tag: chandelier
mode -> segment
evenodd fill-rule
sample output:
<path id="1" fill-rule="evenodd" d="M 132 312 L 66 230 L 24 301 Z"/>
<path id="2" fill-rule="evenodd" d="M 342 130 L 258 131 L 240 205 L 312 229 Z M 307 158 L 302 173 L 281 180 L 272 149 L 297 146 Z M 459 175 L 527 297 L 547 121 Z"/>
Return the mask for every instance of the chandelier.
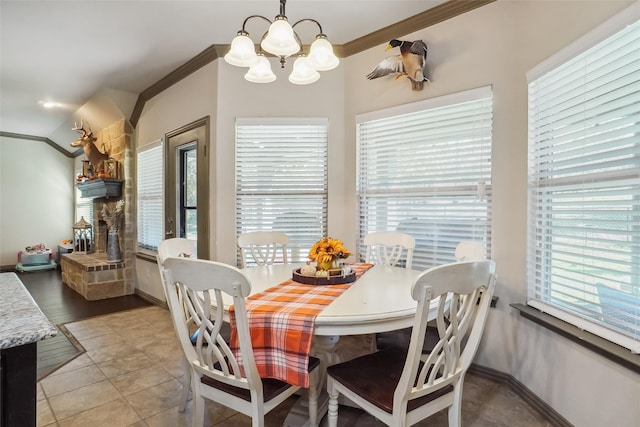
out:
<path id="1" fill-rule="evenodd" d="M 242 27 L 232 41 L 230 50 L 224 57 L 225 61 L 231 65 L 250 68 L 244 76 L 247 81 L 258 83 L 268 83 L 276 80 L 269 61 L 265 56 L 264 52 L 280 57 L 281 68 L 285 67 L 286 59 L 291 56 L 298 54 L 289 77 L 291 83 L 302 85 L 313 83 L 321 77 L 318 71 L 325 71 L 330 70 L 338 66 L 339 60 L 333 52 L 333 48 L 323 31 L 319 22 L 309 18 L 302 19 L 290 25 L 285 14 L 285 8 L 286 0 L 280 0 L 280 12 L 272 21 L 262 15 L 251 15 L 244 20 Z M 311 46 L 307 56 L 302 51 L 302 43 L 294 28 L 302 22 L 312 22 L 318 26 L 319 32 Z M 245 30 L 246 24 L 253 18 L 259 18 L 270 23 L 268 31 L 262 36 L 260 43 L 260 51 L 256 53 L 254 42 L 249 38 L 249 33 Z"/>

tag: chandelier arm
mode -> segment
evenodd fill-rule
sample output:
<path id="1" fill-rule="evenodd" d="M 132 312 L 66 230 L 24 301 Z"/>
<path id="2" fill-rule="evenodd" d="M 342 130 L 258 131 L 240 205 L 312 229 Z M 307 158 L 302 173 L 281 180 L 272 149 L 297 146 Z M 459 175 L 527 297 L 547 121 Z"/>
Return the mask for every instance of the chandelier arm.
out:
<path id="1" fill-rule="evenodd" d="M 295 26 L 303 22 L 307 21 L 315 23 L 319 28 L 319 33 L 323 35 L 324 35 L 323 30 L 320 23 L 317 20 L 309 18 L 305 18 L 295 22 L 292 26 L 292 28 L 295 28 Z"/>
<path id="2" fill-rule="evenodd" d="M 250 15 L 252 16 L 248 16 L 244 21 L 242 26 L 242 30 L 243 32 L 248 34 L 245 29 L 246 25 L 250 19 L 255 18 L 260 18 L 266 21 L 270 24 L 272 23 L 272 21 L 265 17 L 261 15 Z"/>

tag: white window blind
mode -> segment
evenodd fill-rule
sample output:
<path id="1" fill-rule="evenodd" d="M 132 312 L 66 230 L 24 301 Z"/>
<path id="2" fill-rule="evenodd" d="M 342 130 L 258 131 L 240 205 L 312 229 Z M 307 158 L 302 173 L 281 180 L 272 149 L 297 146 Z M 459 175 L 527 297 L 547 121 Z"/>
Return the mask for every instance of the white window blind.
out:
<path id="1" fill-rule="evenodd" d="M 137 157 L 137 214 L 138 248 L 155 251 L 163 237 L 163 170 L 164 166 L 162 142 L 158 141 L 139 150 Z"/>
<path id="2" fill-rule="evenodd" d="M 76 222 L 83 218 L 89 223 L 93 226 L 93 198 L 83 198 L 80 190 L 76 188 L 76 211 L 75 220 Z"/>
<path id="3" fill-rule="evenodd" d="M 310 247 L 327 233 L 327 166 L 328 124 L 326 119 L 236 119 L 236 234 L 260 230 L 273 230 L 285 232 L 291 238 L 288 247 L 290 260 L 294 262 L 306 261 Z"/>
<path id="4" fill-rule="evenodd" d="M 586 50 L 584 38 L 529 74 L 529 151 L 528 282 L 529 304 L 635 351 L 640 350 L 640 22 L 621 23 L 616 17 L 617 29 L 602 38 L 602 27 L 586 39 L 595 39 Z M 581 52 L 570 57 L 566 52 L 578 46 Z"/>
<path id="5" fill-rule="evenodd" d="M 359 253 L 364 254 L 363 237 L 370 232 L 391 230 L 400 231 L 412 235 L 416 241 L 412 267 L 420 269 L 455 261 L 454 249 L 461 240 L 482 240 L 490 254 L 492 107 L 492 94 L 489 86 L 399 107 L 357 117 L 358 171 L 357 193 L 359 204 Z"/>

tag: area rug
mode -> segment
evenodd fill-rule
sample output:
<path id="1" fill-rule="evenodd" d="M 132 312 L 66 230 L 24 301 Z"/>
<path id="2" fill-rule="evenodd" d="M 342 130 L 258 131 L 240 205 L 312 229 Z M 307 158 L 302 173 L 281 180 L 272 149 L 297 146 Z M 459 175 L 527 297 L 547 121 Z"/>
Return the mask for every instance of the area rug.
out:
<path id="1" fill-rule="evenodd" d="M 85 349 L 66 327 L 65 324 L 58 324 L 56 326 L 60 332 L 56 337 L 48 338 L 46 344 L 47 345 L 56 347 L 56 356 L 55 361 L 49 362 L 42 360 L 38 356 L 37 379 L 38 381 L 59 369 L 84 353 Z M 44 345 L 44 342 L 37 344 Z"/>

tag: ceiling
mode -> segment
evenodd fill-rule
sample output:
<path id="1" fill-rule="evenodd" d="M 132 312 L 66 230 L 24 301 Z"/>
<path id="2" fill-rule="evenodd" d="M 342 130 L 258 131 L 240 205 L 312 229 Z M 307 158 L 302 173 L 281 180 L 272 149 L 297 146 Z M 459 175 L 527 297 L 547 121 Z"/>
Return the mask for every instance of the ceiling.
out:
<path id="1" fill-rule="evenodd" d="M 68 145 L 78 135 L 71 130 L 71 124 L 88 102 L 105 96 L 123 102 L 122 112 L 129 114 L 141 93 L 213 45 L 228 45 L 248 15 L 259 14 L 271 19 L 279 12 L 279 0 L 235 1 L 203 0 L 120 0 L 66 1 L 0 0 L 0 133 L 11 136 L 32 136 L 53 142 L 69 153 L 76 150 Z M 291 23 L 303 18 L 313 18 L 320 22 L 329 40 L 339 48 L 353 45 L 367 35 L 443 4 L 448 0 L 393 0 L 381 1 L 369 0 L 339 1 L 291 0 L 286 3 L 286 13 Z M 317 31 L 312 24 L 303 23 L 295 28 L 304 43 L 310 43 Z M 267 29 L 266 22 L 252 20 L 246 25 L 254 40 Z M 45 109 L 42 104 L 46 100 L 60 104 L 57 108 Z"/>

